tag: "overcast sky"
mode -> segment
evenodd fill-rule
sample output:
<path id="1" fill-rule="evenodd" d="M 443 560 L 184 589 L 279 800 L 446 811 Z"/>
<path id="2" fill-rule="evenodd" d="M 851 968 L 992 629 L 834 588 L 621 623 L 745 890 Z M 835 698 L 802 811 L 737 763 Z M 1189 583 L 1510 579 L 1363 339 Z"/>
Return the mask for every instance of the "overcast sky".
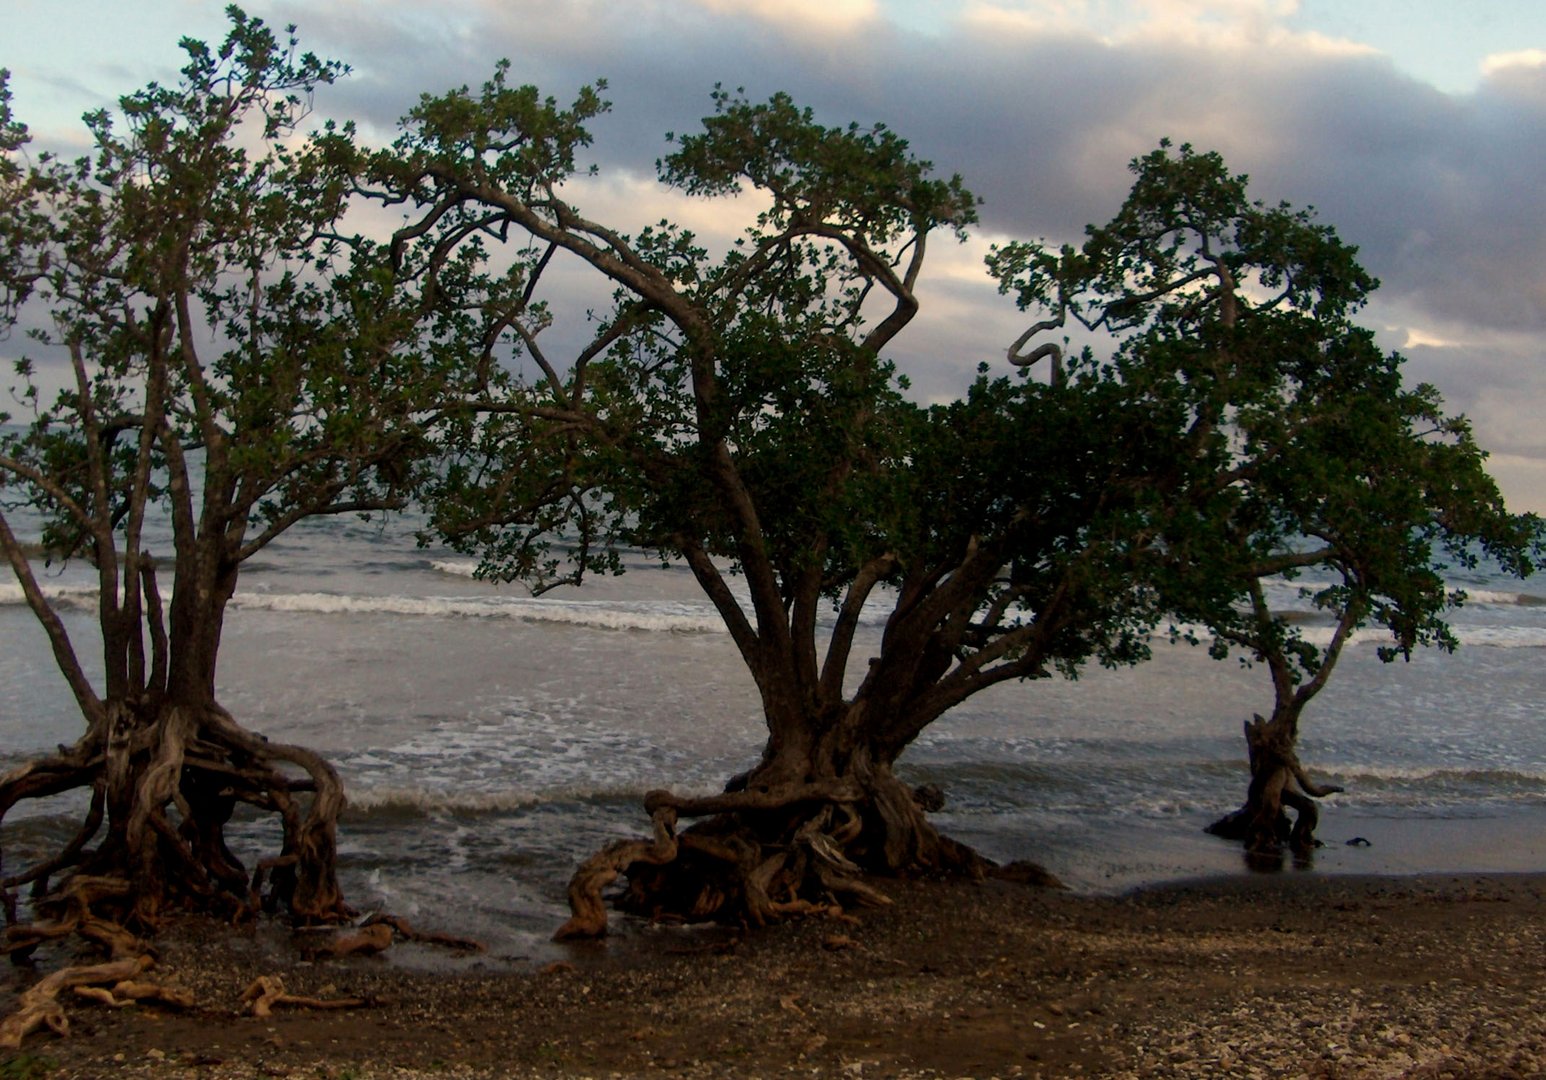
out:
<path id="1" fill-rule="evenodd" d="M 1220 151 L 1235 170 L 1249 173 L 1256 198 L 1314 205 L 1384 282 L 1364 320 L 1409 359 L 1409 378 L 1437 383 L 1453 409 L 1470 415 L 1513 509 L 1546 512 L 1546 1 L 1536 0 L 939 0 L 443 0 L 433 8 L 419 0 L 251 0 L 246 9 L 277 26 L 297 22 L 304 47 L 353 64 L 353 76 L 318 99 L 319 114 L 359 119 L 369 138 L 384 139 L 419 93 L 485 80 L 501 56 L 512 60 L 514 76 L 564 100 L 582 83 L 606 77 L 614 112 L 594 126 L 603 180 L 574 195 L 591 216 L 632 225 L 679 210 L 655 188 L 652 171 L 665 131 L 687 129 L 708 110 L 712 84 L 743 85 L 754 99 L 785 89 L 829 124 L 885 122 L 945 172 L 960 172 L 984 201 L 982 234 L 963 247 L 935 244 L 920 316 L 895 357 L 926 397 L 956 393 L 979 360 L 998 362 L 1023 323 L 981 272 L 987 245 L 1006 238 L 1077 239 L 1085 223 L 1109 219 L 1130 185 L 1125 164 L 1166 137 Z M 79 115 L 153 79 L 175 80 L 181 35 L 217 40 L 224 34 L 223 3 L 200 0 L 8 0 L 0 40 L 0 65 L 12 69 L 16 111 L 42 148 L 80 146 Z M 728 216 L 689 222 L 710 235 Z"/>

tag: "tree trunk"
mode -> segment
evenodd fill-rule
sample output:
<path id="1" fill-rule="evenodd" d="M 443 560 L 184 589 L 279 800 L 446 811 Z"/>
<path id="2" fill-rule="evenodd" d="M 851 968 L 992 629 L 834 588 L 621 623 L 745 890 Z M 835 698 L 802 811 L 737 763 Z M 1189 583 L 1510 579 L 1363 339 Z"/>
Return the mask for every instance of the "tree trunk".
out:
<path id="1" fill-rule="evenodd" d="M 1296 755 L 1297 714 L 1290 710 L 1278 710 L 1270 722 L 1259 715 L 1244 725 L 1249 757 L 1251 777 L 1245 805 L 1208 826 L 1206 832 L 1244 842 L 1248 852 L 1271 857 L 1286 845 L 1297 856 L 1306 857 L 1320 844 L 1313 835 L 1319 821 L 1315 799 L 1343 790 L 1335 785 L 1317 785 L 1310 781 Z"/>

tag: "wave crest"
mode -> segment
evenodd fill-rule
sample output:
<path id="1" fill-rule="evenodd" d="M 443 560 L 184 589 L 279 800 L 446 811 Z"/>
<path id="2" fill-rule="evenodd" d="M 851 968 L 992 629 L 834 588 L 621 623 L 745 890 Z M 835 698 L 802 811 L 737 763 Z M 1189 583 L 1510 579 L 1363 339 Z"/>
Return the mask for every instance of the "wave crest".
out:
<path id="1" fill-rule="evenodd" d="M 237 595 L 232 604 L 244 609 L 321 614 L 383 614 L 440 618 L 481 618 L 570 624 L 602 629 L 707 633 L 724 633 L 724 625 L 715 612 L 703 605 L 664 601 L 578 601 L 498 596 L 436 596 L 416 597 L 397 595 L 370 596 L 309 593 Z"/>

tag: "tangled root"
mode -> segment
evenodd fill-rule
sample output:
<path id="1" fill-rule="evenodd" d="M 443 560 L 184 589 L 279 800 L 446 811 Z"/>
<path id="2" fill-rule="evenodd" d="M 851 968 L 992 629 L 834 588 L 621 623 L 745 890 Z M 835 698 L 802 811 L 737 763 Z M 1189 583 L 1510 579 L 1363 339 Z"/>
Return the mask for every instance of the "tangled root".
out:
<path id="1" fill-rule="evenodd" d="M 653 824 L 652 838 L 614 842 L 584 862 L 571 880 L 568 893 L 572 916 L 555 934 L 556 941 L 599 938 L 608 931 L 603 891 L 624 875 L 628 880 L 617 907 L 659 921 L 716 921 L 758 926 L 796 916 L 840 914 L 849 908 L 889 906 L 891 899 L 863 878 L 873 869 L 895 874 L 935 872 L 980 876 L 993 865 L 970 849 L 939 835 L 926 820 L 922 803 L 937 806 L 942 797 L 936 788 L 917 793 L 889 777 L 864 789 L 850 780 L 794 785 L 769 789 L 745 788 L 706 798 L 683 798 L 666 791 L 651 791 L 644 800 Z M 675 827 L 679 816 L 705 818 L 679 834 Z"/>
<path id="2" fill-rule="evenodd" d="M 121 1007 L 135 1002 L 150 1001 L 178 1009 L 192 1008 L 195 1002 L 191 995 L 175 988 L 139 978 L 155 964 L 149 955 L 139 955 L 92 965 L 68 967 L 49 974 L 21 994 L 17 1010 L 0 1022 L 0 1049 L 18 1050 L 27 1034 L 46 1027 L 62 1037 L 69 1033 L 69 1020 L 58 997 L 67 989 L 77 996 L 114 1007 Z"/>

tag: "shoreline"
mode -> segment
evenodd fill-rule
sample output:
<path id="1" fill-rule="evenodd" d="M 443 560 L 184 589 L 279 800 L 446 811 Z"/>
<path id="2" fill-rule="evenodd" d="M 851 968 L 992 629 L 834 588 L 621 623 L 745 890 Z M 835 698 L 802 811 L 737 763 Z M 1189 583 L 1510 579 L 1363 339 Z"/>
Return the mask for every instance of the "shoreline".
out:
<path id="1" fill-rule="evenodd" d="M 134 1075 L 235 1080 L 266 1076 L 350 1077 L 813 1076 L 859 1077 L 1216 1076 L 1533 1076 L 1546 1066 L 1546 874 L 1282 874 L 1196 878 L 1105 896 L 1041 890 L 1006 882 L 881 881 L 896 903 L 849 920 L 810 919 L 743 934 L 725 929 L 651 928 L 636 922 L 609 943 L 564 947 L 565 960 L 536 970 L 499 967 L 497 957 L 448 960 L 433 972 L 371 956 L 306 964 L 276 925 L 234 931 L 200 919 L 175 924 L 158 939 L 158 976 L 191 991 L 201 1003 L 188 1013 L 70 1003 L 71 1037 L 30 1036 L 21 1053 L 53 1064 L 52 1076 Z M 264 1019 L 240 1015 L 238 996 L 258 974 L 282 976 L 292 994 L 368 997 L 371 1007 L 340 1011 L 286 1010 Z M 5 981 L 2 1006 L 12 1008 L 18 974 Z"/>
<path id="2" fill-rule="evenodd" d="M 1466 813 L 1442 813 L 1437 807 L 1424 813 L 1323 802 L 1317 836 L 1323 843 L 1303 866 L 1286 854 L 1280 871 L 1264 871 L 1248 862 L 1240 845 L 1205 833 L 1205 826 L 1233 807 L 1221 801 L 1217 810 L 1153 817 L 1092 822 L 1088 817 L 1070 818 L 1065 829 L 1043 819 L 1030 823 L 1025 832 L 1035 840 L 1023 844 L 1006 843 L 1004 827 L 990 819 L 984 828 L 969 818 L 940 814 L 933 818 L 943 832 L 1002 863 L 1024 858 L 1044 865 L 1078 895 L 1109 897 L 1196 880 L 1279 874 L 1334 877 L 1546 873 L 1546 803 L 1523 802 L 1468 809 Z"/>

